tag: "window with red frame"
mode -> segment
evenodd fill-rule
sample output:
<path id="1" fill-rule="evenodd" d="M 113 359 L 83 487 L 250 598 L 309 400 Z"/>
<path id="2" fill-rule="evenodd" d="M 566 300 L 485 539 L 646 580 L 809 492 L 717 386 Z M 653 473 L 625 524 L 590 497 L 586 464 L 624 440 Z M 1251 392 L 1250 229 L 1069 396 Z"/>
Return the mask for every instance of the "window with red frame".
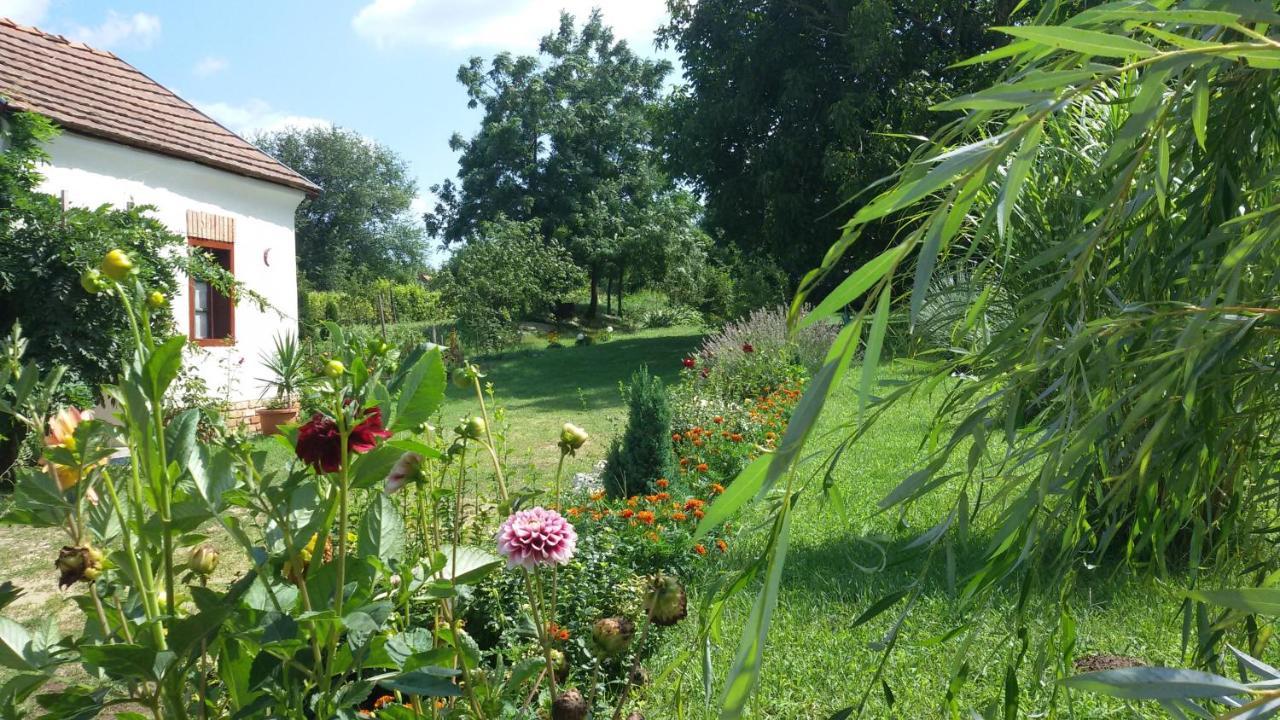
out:
<path id="1" fill-rule="evenodd" d="M 226 344 L 234 339 L 235 304 L 233 300 L 206 281 L 193 278 L 190 282 L 189 292 L 190 318 L 190 338 L 199 345 Z M 230 243 L 193 238 L 189 238 L 190 245 L 209 255 L 222 268 L 234 274 L 234 246 Z"/>

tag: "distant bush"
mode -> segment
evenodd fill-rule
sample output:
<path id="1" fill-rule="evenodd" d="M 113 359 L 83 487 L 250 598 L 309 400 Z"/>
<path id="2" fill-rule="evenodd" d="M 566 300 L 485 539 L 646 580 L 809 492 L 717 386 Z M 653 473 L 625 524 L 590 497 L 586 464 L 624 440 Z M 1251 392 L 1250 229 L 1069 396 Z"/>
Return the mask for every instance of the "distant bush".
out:
<path id="1" fill-rule="evenodd" d="M 383 315 L 387 323 L 433 322 L 443 320 L 448 314 L 440 292 L 428 289 L 416 283 L 393 284 L 389 283 L 377 283 L 364 288 L 354 288 L 348 291 L 304 291 L 300 311 L 304 325 L 314 325 L 323 321 L 331 321 L 343 325 L 379 324 L 378 299 L 381 294 Z"/>
<path id="2" fill-rule="evenodd" d="M 654 290 L 642 290 L 627 296 L 621 319 L 625 324 L 638 329 L 672 327 L 682 325 L 701 325 L 704 321 L 703 315 L 696 308 L 673 301 L 666 293 Z"/>
<path id="3" fill-rule="evenodd" d="M 628 408 L 628 422 L 621 439 L 615 438 L 608 451 L 606 468 L 603 477 L 604 486 L 610 497 L 616 498 L 651 492 L 656 479 L 672 477 L 675 465 L 671 444 L 671 414 L 668 395 L 661 378 L 650 374 L 645 367 L 633 374 L 625 392 Z"/>
<path id="4" fill-rule="evenodd" d="M 706 338 L 685 373 L 688 380 L 698 386 L 697 396 L 734 401 L 754 396 L 788 382 L 806 377 L 818 369 L 839 330 L 837 325 L 820 323 L 804 329 L 794 339 L 789 336 L 786 319 L 788 309 L 784 306 L 755 310 L 745 318 L 725 325 L 722 329 Z"/>

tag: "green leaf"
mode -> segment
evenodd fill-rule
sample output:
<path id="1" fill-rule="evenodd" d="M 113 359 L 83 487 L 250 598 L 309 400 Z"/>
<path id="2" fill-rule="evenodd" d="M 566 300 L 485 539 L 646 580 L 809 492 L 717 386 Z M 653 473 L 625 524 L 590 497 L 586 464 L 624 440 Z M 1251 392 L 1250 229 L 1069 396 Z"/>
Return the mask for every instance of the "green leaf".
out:
<path id="1" fill-rule="evenodd" d="M 461 694 L 460 688 L 451 680 L 459 672 L 453 669 L 438 667 L 428 667 L 402 673 L 380 681 L 380 685 L 390 691 L 422 696 L 441 697 L 455 697 Z"/>
<path id="2" fill-rule="evenodd" d="M 82 660 L 90 665 L 100 668 L 112 676 L 125 679 L 146 680 L 159 680 L 159 657 L 155 650 L 138 644 L 119 643 L 104 645 L 87 645 L 80 648 Z"/>
<path id="3" fill-rule="evenodd" d="M 439 348 L 433 348 L 421 354 L 404 376 L 391 389 L 397 397 L 396 414 L 390 429 L 394 431 L 410 430 L 429 420 L 439 407 L 443 399 L 446 382 L 445 368 Z"/>
<path id="4" fill-rule="evenodd" d="M 28 659 L 28 651 L 32 638 L 30 633 L 26 628 L 14 621 L 0 616 L 0 666 L 20 671 L 37 669 Z"/>
<path id="5" fill-rule="evenodd" d="M 788 549 L 791 512 L 789 503 L 783 503 L 777 523 L 765 583 L 755 600 L 741 636 L 737 653 L 725 684 L 721 699 L 720 720 L 735 720 L 741 717 L 752 692 L 758 684 L 772 613 L 777 603 L 779 587 Z"/>
<path id="6" fill-rule="evenodd" d="M 834 314 L 842 308 L 858 299 L 896 265 L 909 247 L 905 243 L 891 248 L 860 267 L 834 289 L 807 315 L 798 324 L 797 329 L 803 329 Z"/>
<path id="7" fill-rule="evenodd" d="M 859 389 L 859 409 L 860 415 L 864 413 L 869 401 L 877 372 L 888 322 L 891 301 L 892 285 L 886 284 L 877 306 L 866 345 Z"/>
<path id="8" fill-rule="evenodd" d="M 455 566 L 453 545 L 446 544 L 441 546 L 439 552 L 444 555 L 446 562 L 443 568 L 436 577 L 443 580 L 451 580 L 456 585 L 467 585 L 476 583 L 501 566 L 502 560 L 499 556 L 479 548 L 467 546 L 458 546 Z"/>
<path id="9" fill-rule="evenodd" d="M 1131 56 L 1148 57 L 1158 54 L 1157 49 L 1147 44 L 1125 36 L 1062 26 L 1023 26 L 1021 27 L 996 27 L 992 29 L 1012 36 L 1029 40 L 1037 44 L 1099 57 L 1126 58 Z"/>
<path id="10" fill-rule="evenodd" d="M 1249 588 L 1206 590 L 1199 589 L 1190 591 L 1187 595 L 1195 600 L 1209 604 L 1250 613 L 1272 616 L 1280 616 L 1280 588 L 1256 587 Z"/>
<path id="11" fill-rule="evenodd" d="M 1206 149 L 1207 137 L 1207 127 L 1210 101 L 1209 90 L 1209 83 L 1202 77 L 1197 79 L 1195 86 L 1195 92 L 1193 102 L 1193 114 L 1192 119 L 1194 132 L 1198 143 L 1201 149 Z"/>
<path id="12" fill-rule="evenodd" d="M 168 338 L 165 342 L 155 349 L 146 362 L 144 369 L 144 375 L 147 381 L 150 394 L 149 399 L 157 400 L 163 397 L 166 390 L 180 371 L 182 364 L 182 352 L 186 345 L 186 337 L 176 335 Z"/>
<path id="13" fill-rule="evenodd" d="M 1183 669 L 1148 667 L 1133 667 L 1087 673 L 1062 680 L 1062 684 L 1069 687 L 1119 698 L 1137 700 L 1150 699 L 1213 698 L 1248 693 L 1248 688 L 1242 684 L 1211 673 Z"/>
<path id="14" fill-rule="evenodd" d="M 766 454 L 759 457 L 741 471 L 723 493 L 706 507 L 704 516 L 698 524 L 694 538 L 701 539 L 711 531 L 721 526 L 758 493 L 774 458 L 773 454 Z"/>
<path id="15" fill-rule="evenodd" d="M 405 537 L 403 521 L 397 508 L 392 500 L 382 493 L 377 493 L 366 509 L 359 528 L 357 547 L 358 557 L 363 558 L 371 555 L 386 560 L 397 560 L 403 557 Z"/>
<path id="16" fill-rule="evenodd" d="M 1001 187 L 998 203 L 997 227 L 1000 237 L 1005 237 L 1009 220 L 1016 205 L 1026 180 L 1037 156 L 1039 144 L 1043 134 L 1043 125 L 1038 123 L 1028 132 L 1010 166 L 1005 182 Z"/>

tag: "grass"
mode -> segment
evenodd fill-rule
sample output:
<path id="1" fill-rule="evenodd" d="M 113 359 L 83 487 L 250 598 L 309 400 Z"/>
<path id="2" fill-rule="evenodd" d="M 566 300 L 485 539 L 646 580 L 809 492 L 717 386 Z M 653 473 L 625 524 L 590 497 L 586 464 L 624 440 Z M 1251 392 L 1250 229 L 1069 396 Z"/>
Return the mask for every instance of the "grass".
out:
<path id="1" fill-rule="evenodd" d="M 835 476 L 845 497 L 846 517 L 822 503 L 811 485 L 794 514 L 788 559 L 766 652 L 760 687 L 746 714 L 752 718 L 825 718 L 869 695 L 864 717 L 939 717 L 949 677 L 967 661 L 969 681 L 961 693 L 961 708 L 980 709 L 1002 698 L 1014 603 L 1013 591 L 966 617 L 941 569 L 923 578 L 927 590 L 903 626 L 883 677 L 895 700 L 890 707 L 884 689 L 873 679 L 880 656 L 878 649 L 903 606 L 899 605 L 855 629 L 853 622 L 879 599 L 914 582 L 921 567 L 918 559 L 895 566 L 893 548 L 918 535 L 946 515 L 939 504 L 918 506 L 904 516 L 878 513 L 876 503 L 918 465 L 935 398 L 924 397 L 900 404 L 839 462 Z M 1078 627 L 1077 654 L 1100 653 L 1134 656 L 1155 664 L 1180 665 L 1179 585 L 1111 573 L 1106 567 L 1095 569 L 1071 604 Z M 671 681 L 650 690 L 648 716 L 676 717 L 676 704 L 683 705 L 681 718 L 708 719 L 718 717 L 713 708 L 758 585 L 728 601 L 723 636 L 710 647 L 715 679 L 713 706 L 704 706 L 700 652 L 675 667 Z M 815 449 L 833 447 L 842 426 L 856 419 L 856 377 L 837 391 L 821 424 Z M 1019 717 L 1070 717 L 1063 703 L 1053 715 L 1046 710 L 1053 684 L 1024 672 L 1019 681 L 1032 698 L 1020 707 Z M 1139 708 L 1078 694 L 1072 699 L 1074 718 L 1139 718 Z M 695 645 L 697 624 L 689 621 L 670 633 L 654 668 L 661 668 Z M 736 570 L 761 551 L 761 537 L 744 535 L 730 552 L 722 569 Z M 957 551 L 960 580 L 985 549 L 984 540 Z M 935 640 L 967 620 L 975 630 L 940 645 Z M 888 548 L 889 567 L 876 573 L 861 569 L 881 562 L 879 547 Z"/>

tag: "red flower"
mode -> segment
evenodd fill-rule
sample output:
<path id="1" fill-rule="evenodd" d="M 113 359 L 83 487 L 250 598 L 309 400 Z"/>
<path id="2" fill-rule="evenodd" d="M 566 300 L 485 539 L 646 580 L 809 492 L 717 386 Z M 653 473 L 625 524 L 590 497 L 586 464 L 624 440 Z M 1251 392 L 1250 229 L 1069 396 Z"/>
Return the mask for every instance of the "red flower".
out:
<path id="1" fill-rule="evenodd" d="M 741 346 L 744 353 L 753 353 L 754 349 L 753 345 L 749 343 L 745 343 Z"/>
<path id="2" fill-rule="evenodd" d="M 341 435 L 335 420 L 323 414 L 315 413 L 310 420 L 299 428 L 295 452 L 300 459 L 320 472 L 337 472 L 341 466 Z M 380 408 L 375 407 L 365 411 L 365 419 L 351 430 L 348 440 L 348 450 L 353 453 L 363 453 L 372 450 L 376 445 L 377 438 L 388 438 L 392 433 L 382 428 Z"/>
<path id="3" fill-rule="evenodd" d="M 683 367 L 691 369 L 695 367 L 696 363 L 695 359 L 692 357 L 687 357 L 683 359 Z"/>
<path id="4" fill-rule="evenodd" d="M 380 408 L 376 406 L 366 410 L 364 414 L 364 420 L 353 428 L 349 437 L 348 447 L 351 452 L 358 453 L 364 453 L 376 448 L 377 438 L 388 438 L 393 434 L 383 428 Z"/>

